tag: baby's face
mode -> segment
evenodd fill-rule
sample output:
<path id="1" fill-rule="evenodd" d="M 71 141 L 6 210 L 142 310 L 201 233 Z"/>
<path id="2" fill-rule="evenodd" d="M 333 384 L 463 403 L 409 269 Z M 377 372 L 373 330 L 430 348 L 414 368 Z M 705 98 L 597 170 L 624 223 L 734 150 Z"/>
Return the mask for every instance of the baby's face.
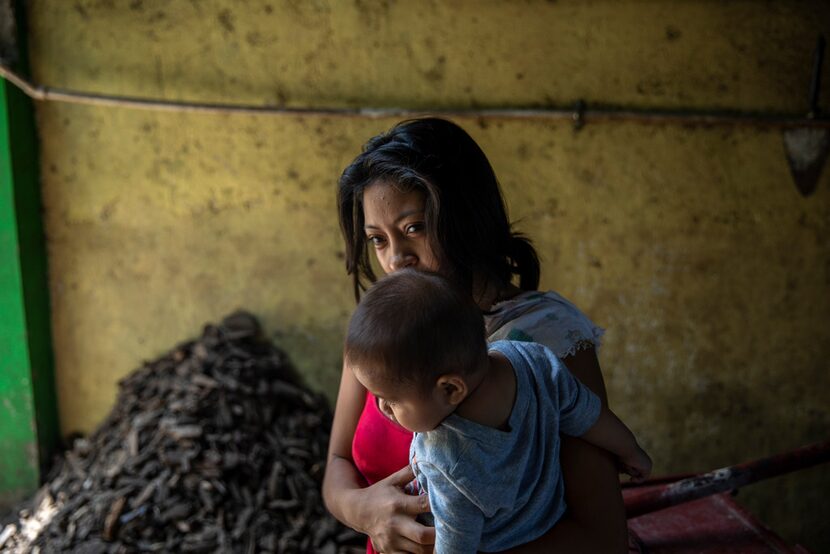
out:
<path id="1" fill-rule="evenodd" d="M 437 385 L 428 391 L 421 390 L 409 384 L 403 384 L 384 379 L 380 379 L 366 372 L 362 372 L 359 368 L 352 368 L 355 375 L 359 382 L 378 399 L 378 406 L 384 415 L 412 432 L 425 432 L 433 430 L 456 408 L 448 402 Z"/>

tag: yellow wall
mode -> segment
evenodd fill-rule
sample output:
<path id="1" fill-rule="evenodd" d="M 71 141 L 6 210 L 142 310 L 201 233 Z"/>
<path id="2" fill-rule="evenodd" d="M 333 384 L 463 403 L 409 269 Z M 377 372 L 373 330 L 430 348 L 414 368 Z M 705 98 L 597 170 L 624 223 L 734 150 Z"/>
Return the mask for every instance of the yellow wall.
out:
<path id="1" fill-rule="evenodd" d="M 799 196 L 788 172 L 780 131 L 751 128 L 595 123 L 576 133 L 567 122 L 460 119 L 491 157 L 518 226 L 534 238 L 544 262 L 544 286 L 562 291 L 608 330 L 601 356 L 612 404 L 654 455 L 657 473 L 699 471 L 781 451 L 824 438 L 830 428 L 830 324 L 830 170 L 826 170 L 814 197 Z M 496 107 L 567 104 L 577 101 L 648 107 L 804 112 L 815 37 L 820 30 L 830 37 L 830 7 L 824 2 L 591 1 L 463 2 L 102 1 L 30 1 L 31 60 L 36 80 L 51 86 L 151 98 L 296 106 Z M 393 124 L 392 120 L 252 115 L 170 114 L 125 109 L 39 104 L 43 185 L 50 260 L 54 340 L 63 432 L 88 431 L 106 415 L 120 377 L 238 306 L 254 311 L 312 383 L 333 396 L 338 382 L 341 331 L 352 304 L 335 215 L 334 186 L 338 174 L 367 138 Z M 830 550 L 825 493 L 830 489 L 829 469 L 818 468 L 747 489 L 740 497 L 782 534 L 821 550 Z M 830 69 L 825 68 L 822 104 L 830 110 Z"/>

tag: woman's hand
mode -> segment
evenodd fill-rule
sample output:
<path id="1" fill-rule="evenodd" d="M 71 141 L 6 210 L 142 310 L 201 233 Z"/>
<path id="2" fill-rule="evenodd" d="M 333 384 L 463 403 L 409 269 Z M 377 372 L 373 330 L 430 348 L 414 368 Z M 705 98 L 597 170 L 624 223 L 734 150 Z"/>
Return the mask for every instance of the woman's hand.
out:
<path id="1" fill-rule="evenodd" d="M 376 550 L 385 554 L 400 552 L 418 554 L 427 554 L 432 552 L 435 539 L 435 529 L 418 523 L 415 518 L 418 514 L 429 512 L 429 502 L 426 495 L 408 495 L 402 489 L 415 478 L 410 466 L 406 466 L 395 473 L 369 487 L 354 491 L 350 503 L 354 509 L 350 518 L 360 527 L 359 531 L 369 535 Z"/>
<path id="2" fill-rule="evenodd" d="M 429 512 L 429 501 L 425 495 L 415 496 L 406 494 L 402 488 L 415 478 L 409 465 L 369 487 L 359 473 L 351 457 L 352 442 L 357 424 L 365 402 L 366 391 L 355 378 L 350 370 L 344 366 L 336 406 L 323 485 L 323 497 L 327 507 L 334 517 L 349 527 L 370 536 L 377 551 L 389 554 L 400 552 L 416 554 L 431 554 L 435 538 L 435 529 L 420 524 L 415 519 L 418 514 Z"/>

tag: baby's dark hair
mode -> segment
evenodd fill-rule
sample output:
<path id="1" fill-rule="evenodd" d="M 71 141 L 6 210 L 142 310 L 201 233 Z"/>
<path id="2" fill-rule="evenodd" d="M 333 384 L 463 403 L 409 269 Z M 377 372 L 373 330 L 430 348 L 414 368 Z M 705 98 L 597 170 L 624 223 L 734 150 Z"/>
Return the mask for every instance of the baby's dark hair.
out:
<path id="1" fill-rule="evenodd" d="M 467 375 L 481 368 L 488 358 L 483 317 L 479 308 L 468 293 L 438 274 L 410 269 L 404 269 L 383 277 L 369 288 L 352 315 L 345 340 L 344 357 L 350 367 L 356 367 L 373 375 L 427 390 L 440 375 L 452 372 Z"/>
<path id="2" fill-rule="evenodd" d="M 362 151 L 340 176 L 338 191 L 339 220 L 345 243 L 346 272 L 353 276 L 355 298 L 359 300 L 361 291 L 376 280 L 364 231 L 363 191 L 374 182 L 387 182 L 405 191 L 419 190 L 425 194 L 425 220 L 430 247 L 439 260 L 439 270 L 472 293 L 474 276 L 502 288 L 509 285 L 514 275 L 519 277 L 519 287 L 524 290 L 537 290 L 540 270 L 537 254 L 527 238 L 512 231 L 496 176 L 485 154 L 471 136 L 457 124 L 440 118 L 423 118 L 400 122 L 388 131 L 368 140 Z"/>

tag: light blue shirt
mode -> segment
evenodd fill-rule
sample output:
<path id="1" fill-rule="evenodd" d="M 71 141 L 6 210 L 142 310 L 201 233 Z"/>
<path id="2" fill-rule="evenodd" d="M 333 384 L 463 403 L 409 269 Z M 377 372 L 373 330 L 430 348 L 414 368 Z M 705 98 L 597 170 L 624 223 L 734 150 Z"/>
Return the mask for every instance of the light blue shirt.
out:
<path id="1" fill-rule="evenodd" d="M 508 421 L 509 432 L 481 425 L 452 413 L 433 432 L 415 433 L 410 452 L 410 460 L 420 487 L 428 493 L 436 531 L 435 554 L 449 554 L 499 551 L 529 542 L 545 533 L 555 524 L 565 511 L 564 486 L 559 463 L 560 433 L 575 436 L 583 435 L 596 421 L 601 407 L 599 398 L 570 374 L 562 362 L 549 350 L 540 344 L 502 340 L 491 344 L 490 350 L 503 354 L 513 367 L 516 377 L 516 398 Z"/>

